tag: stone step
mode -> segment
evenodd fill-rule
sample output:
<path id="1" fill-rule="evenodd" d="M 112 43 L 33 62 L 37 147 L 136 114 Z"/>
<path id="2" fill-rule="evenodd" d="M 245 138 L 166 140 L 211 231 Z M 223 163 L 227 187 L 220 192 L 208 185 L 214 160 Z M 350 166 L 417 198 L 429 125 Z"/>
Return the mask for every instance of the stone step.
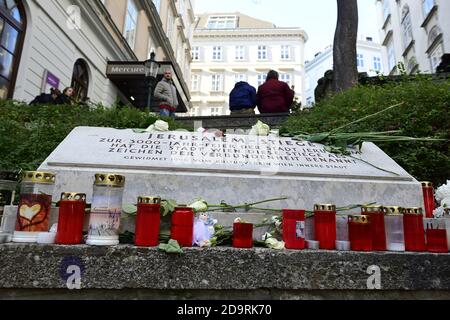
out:
<path id="1" fill-rule="evenodd" d="M 258 248 L 250 249 L 238 249 L 223 247 L 205 249 L 195 248 L 186 248 L 183 255 L 170 255 L 153 248 L 139 248 L 131 246 L 99 247 L 5 244 L 0 246 L 0 291 L 3 299 L 43 298 L 72 299 L 94 298 L 130 299 L 129 292 L 134 292 L 133 297 L 142 299 L 144 295 L 136 295 L 137 291 L 145 292 L 145 298 L 158 299 L 169 297 L 196 299 L 200 298 L 245 299 L 377 299 L 450 299 L 450 254 L 408 253 L 392 253 L 388 252 L 372 253 L 355 252 L 274 250 Z M 81 290 L 67 290 L 75 282 L 67 280 L 76 266 L 80 272 Z"/>
<path id="2" fill-rule="evenodd" d="M 227 129 L 249 129 L 256 124 L 258 120 L 259 120 L 267 124 L 273 128 L 278 127 L 287 120 L 289 113 L 275 113 L 277 114 L 254 115 L 241 115 L 219 116 L 191 117 L 180 117 L 176 119 L 176 122 L 185 126 L 197 129 L 199 128 L 212 129 L 217 129 L 225 131 Z"/>

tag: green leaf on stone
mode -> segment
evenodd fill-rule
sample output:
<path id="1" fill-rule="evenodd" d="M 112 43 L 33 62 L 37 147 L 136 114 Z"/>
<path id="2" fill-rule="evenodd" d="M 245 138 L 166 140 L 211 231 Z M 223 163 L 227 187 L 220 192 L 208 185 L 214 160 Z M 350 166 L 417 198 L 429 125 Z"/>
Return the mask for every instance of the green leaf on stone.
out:
<path id="1" fill-rule="evenodd" d="M 178 205 L 176 200 L 170 199 L 168 200 L 162 200 L 161 205 L 161 215 L 165 217 L 166 216 L 172 213 Z"/>
<path id="2" fill-rule="evenodd" d="M 160 244 L 158 248 L 161 251 L 163 251 L 169 254 L 182 254 L 184 253 L 178 242 L 175 240 L 171 239 L 167 244 Z"/>
<path id="3" fill-rule="evenodd" d="M 306 140 L 313 143 L 320 143 L 327 139 L 330 135 L 329 133 L 318 133 L 316 134 L 312 134 L 307 137 Z"/>

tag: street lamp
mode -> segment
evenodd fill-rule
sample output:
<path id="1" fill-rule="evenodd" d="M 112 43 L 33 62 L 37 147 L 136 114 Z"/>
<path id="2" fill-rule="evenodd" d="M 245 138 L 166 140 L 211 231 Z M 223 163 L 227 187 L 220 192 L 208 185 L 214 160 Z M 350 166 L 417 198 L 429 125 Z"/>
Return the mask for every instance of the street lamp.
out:
<path id="1" fill-rule="evenodd" d="M 149 113 L 152 111 L 151 106 L 151 102 L 153 94 L 154 89 L 156 84 L 157 77 L 159 70 L 160 66 L 158 62 L 155 61 L 155 54 L 153 51 L 150 55 L 150 59 L 146 61 L 145 62 L 144 67 L 145 65 L 145 75 L 148 82 L 149 89 L 148 96 L 147 105 L 147 109 Z"/>

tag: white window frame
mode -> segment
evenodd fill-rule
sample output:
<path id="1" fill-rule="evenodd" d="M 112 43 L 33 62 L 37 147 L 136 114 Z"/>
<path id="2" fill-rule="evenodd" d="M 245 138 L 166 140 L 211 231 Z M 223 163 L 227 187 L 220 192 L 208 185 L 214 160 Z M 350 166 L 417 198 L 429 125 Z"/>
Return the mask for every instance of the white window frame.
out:
<path id="1" fill-rule="evenodd" d="M 373 57 L 373 66 L 375 71 L 379 71 L 380 72 L 382 71 L 382 67 L 381 58 L 379 57 Z"/>
<path id="2" fill-rule="evenodd" d="M 126 40 L 130 47 L 134 50 L 136 42 L 137 27 L 139 11 L 137 6 L 134 0 L 128 0 L 127 4 L 127 8 L 124 27 L 124 31 L 123 34 Z"/>
<path id="3" fill-rule="evenodd" d="M 223 59 L 223 47 L 221 46 L 213 46 L 212 53 L 212 60 L 215 61 L 222 61 Z"/>
<path id="4" fill-rule="evenodd" d="M 172 43 L 172 41 L 174 30 L 174 18 L 173 14 L 171 10 L 169 10 L 167 20 L 167 36 L 170 42 Z"/>
<path id="5" fill-rule="evenodd" d="M 290 60 L 292 59 L 291 54 L 292 56 L 291 50 L 291 46 L 287 45 L 282 45 L 281 48 L 281 60 L 287 61 L 285 60 Z"/>
<path id="6" fill-rule="evenodd" d="M 383 21 L 386 21 L 387 18 L 390 14 L 391 13 L 390 10 L 389 0 L 383 0 Z"/>
<path id="7" fill-rule="evenodd" d="M 258 60 L 261 61 L 267 61 L 268 59 L 268 46 L 266 45 L 258 45 Z"/>
<path id="8" fill-rule="evenodd" d="M 403 48 L 406 49 L 407 47 L 413 39 L 412 30 L 412 25 L 411 16 L 409 8 L 405 4 L 402 14 L 401 28 L 402 32 Z"/>
<path id="9" fill-rule="evenodd" d="M 387 45 L 388 63 L 389 72 L 393 70 L 396 65 L 396 59 L 394 43 L 393 44 L 392 38 Z"/>
<path id="10" fill-rule="evenodd" d="M 259 73 L 257 76 L 257 85 L 258 87 L 265 83 L 267 78 L 267 74 L 263 73 Z"/>
<path id="11" fill-rule="evenodd" d="M 211 116 L 218 116 L 222 115 L 223 107 L 215 106 L 214 107 L 210 107 L 209 110 Z"/>
<path id="12" fill-rule="evenodd" d="M 191 88 L 192 92 L 198 92 L 200 91 L 201 79 L 200 75 L 196 74 L 192 74 L 191 77 Z"/>
<path id="13" fill-rule="evenodd" d="M 432 73 L 436 72 L 437 67 L 438 67 L 442 60 L 442 57 L 444 53 L 443 47 L 442 43 L 439 43 L 431 52 L 430 50 L 429 56 L 431 65 L 431 69 Z"/>
<path id="14" fill-rule="evenodd" d="M 185 0 L 178 0 L 179 2 L 179 12 L 183 17 L 185 13 Z"/>
<path id="15" fill-rule="evenodd" d="M 212 15 L 214 16 L 209 16 L 206 26 L 207 29 L 235 29 L 237 26 L 237 16 L 235 15 L 224 15 L 216 16 Z"/>
<path id="16" fill-rule="evenodd" d="M 200 61 L 200 47 L 196 46 L 194 47 L 192 47 L 192 51 L 191 53 L 192 57 L 192 61 Z"/>
<path id="17" fill-rule="evenodd" d="M 160 14 L 161 2 L 161 0 L 152 0 L 157 10 L 158 14 Z"/>
<path id="18" fill-rule="evenodd" d="M 432 9 L 435 5 L 435 0 L 423 0 L 422 3 L 422 8 L 424 16 L 425 19 L 431 11 Z"/>
<path id="19" fill-rule="evenodd" d="M 245 46 L 241 45 L 237 45 L 236 47 L 235 45 L 235 60 L 238 61 L 244 61 L 245 59 L 246 53 Z"/>
<path id="20" fill-rule="evenodd" d="M 366 67 L 364 65 L 364 55 L 362 54 L 357 54 L 357 66 L 358 68 L 362 68 Z"/>
<path id="21" fill-rule="evenodd" d="M 285 82 L 291 87 L 292 85 L 292 75 L 288 73 L 284 73 L 280 74 L 280 81 Z"/>
<path id="22" fill-rule="evenodd" d="M 243 73 L 237 73 L 239 74 L 235 74 L 235 83 L 242 82 L 242 81 L 246 82 L 247 80 L 247 74 Z"/>
<path id="23" fill-rule="evenodd" d="M 223 92 L 223 75 L 221 74 L 213 74 L 211 77 L 211 92 Z"/>

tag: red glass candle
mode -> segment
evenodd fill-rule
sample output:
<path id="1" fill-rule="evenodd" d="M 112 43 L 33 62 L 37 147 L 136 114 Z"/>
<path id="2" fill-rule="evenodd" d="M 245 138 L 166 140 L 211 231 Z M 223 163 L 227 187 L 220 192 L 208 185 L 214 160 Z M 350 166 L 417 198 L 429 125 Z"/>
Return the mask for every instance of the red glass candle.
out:
<path id="1" fill-rule="evenodd" d="M 252 248 L 253 246 L 253 224 L 249 223 L 234 223 L 233 228 L 233 247 L 236 248 Z"/>
<path id="2" fill-rule="evenodd" d="M 60 202 L 59 203 L 59 216 L 56 240 L 56 244 L 65 245 L 75 245 L 83 243 L 83 229 L 86 205 L 86 195 L 81 193 L 62 193 Z"/>
<path id="3" fill-rule="evenodd" d="M 316 240 L 320 242 L 320 249 L 331 250 L 335 250 L 336 240 L 336 206 L 327 204 L 327 205 L 319 205 L 315 205 L 314 219 L 315 227 L 315 236 Z"/>
<path id="4" fill-rule="evenodd" d="M 370 221 L 370 217 L 366 215 L 349 215 L 349 237 L 351 245 L 351 251 L 372 251 L 372 235 Z"/>
<path id="5" fill-rule="evenodd" d="M 426 251 L 427 249 L 425 241 L 425 234 L 423 218 L 423 213 L 422 208 L 407 208 L 402 212 L 404 213 L 403 220 L 404 227 L 405 247 L 405 251 L 415 251 L 413 252 L 422 251 Z"/>
<path id="6" fill-rule="evenodd" d="M 448 253 L 449 249 L 447 241 L 448 241 L 447 236 L 446 223 L 445 219 L 431 219 L 427 223 L 426 236 L 427 248 L 429 252 L 436 253 Z"/>
<path id="7" fill-rule="evenodd" d="M 287 249 L 305 249 L 305 210 L 289 210 L 285 209 L 287 210 L 283 210 L 283 226 L 282 224 L 283 232 L 283 240 Z"/>
<path id="8" fill-rule="evenodd" d="M 372 250 L 377 251 L 386 251 L 387 249 L 386 237 L 385 218 L 386 209 L 381 206 L 366 206 L 362 208 L 362 215 L 366 215 L 369 216 L 372 239 Z"/>
<path id="9" fill-rule="evenodd" d="M 180 206 L 175 209 L 172 215 L 171 226 L 171 238 L 177 241 L 181 247 L 192 247 L 193 243 L 194 216 L 194 210 L 186 206 Z"/>
<path id="10" fill-rule="evenodd" d="M 135 230 L 135 245 L 143 247 L 156 247 L 159 243 L 160 221 L 161 198 L 157 197 L 139 197 L 138 200 L 136 221 Z"/>
<path id="11" fill-rule="evenodd" d="M 422 182 L 422 187 L 424 200 L 425 210 L 425 214 L 426 218 L 433 218 L 433 212 L 435 209 L 435 201 L 433 184 L 430 182 Z"/>

